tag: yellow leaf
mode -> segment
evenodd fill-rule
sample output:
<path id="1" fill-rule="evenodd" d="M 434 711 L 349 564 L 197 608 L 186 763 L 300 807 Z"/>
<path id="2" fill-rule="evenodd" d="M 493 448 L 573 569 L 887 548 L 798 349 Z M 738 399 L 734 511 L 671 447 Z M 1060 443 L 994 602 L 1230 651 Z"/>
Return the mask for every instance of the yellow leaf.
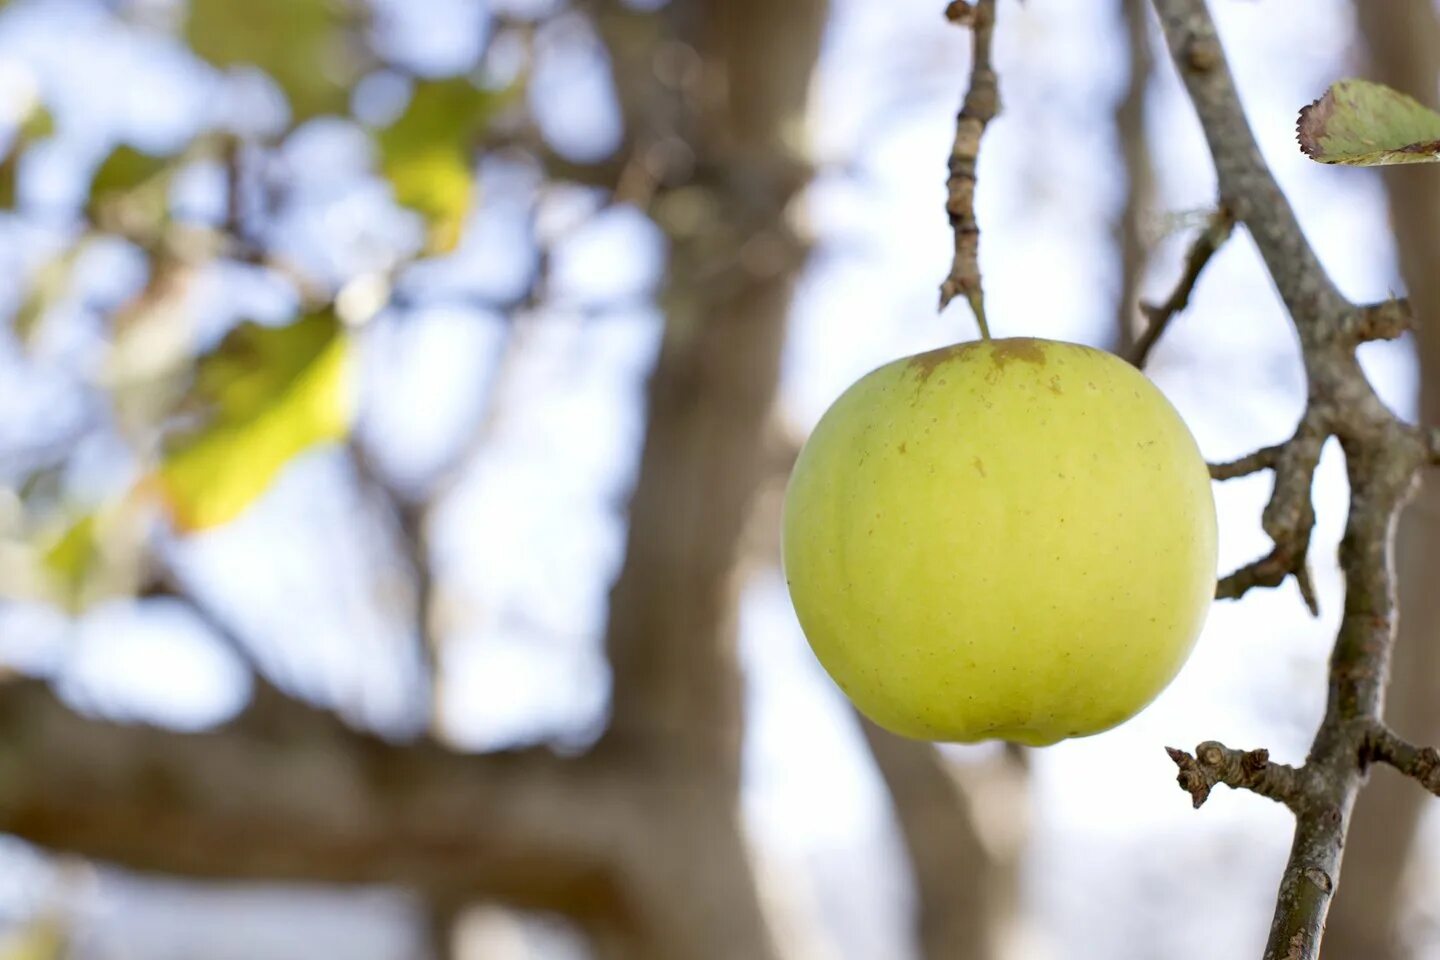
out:
<path id="1" fill-rule="evenodd" d="M 393 124 L 377 133 L 382 174 L 390 181 L 397 203 L 419 212 L 428 225 L 427 253 L 452 252 L 460 240 L 474 197 L 473 142 L 505 100 L 505 93 L 478 89 L 464 78 L 417 83 L 405 112 Z"/>
<path id="2" fill-rule="evenodd" d="M 194 52 L 218 67 L 255 66 L 270 75 L 287 94 L 295 123 L 317 115 L 344 111 L 348 104 L 348 88 L 358 76 L 358 67 L 347 48 L 345 29 L 348 18 L 342 4 L 330 0 L 192 0 L 184 35 Z"/>
<path id="3" fill-rule="evenodd" d="M 86 588 L 100 562 L 100 554 L 97 535 L 97 515 L 89 512 L 72 523 L 42 552 L 41 563 L 62 606 L 71 611 L 81 609 Z"/>
<path id="4" fill-rule="evenodd" d="M 193 391 L 194 400 L 208 407 L 206 425 L 174 442 L 154 479 L 177 527 L 192 532 L 232 521 L 264 493 L 290 460 L 316 445 L 346 436 L 353 416 L 351 381 L 352 354 L 350 342 L 333 312 L 312 314 L 286 327 L 273 328 L 247 322 L 230 333 L 215 351 L 200 359 Z"/>

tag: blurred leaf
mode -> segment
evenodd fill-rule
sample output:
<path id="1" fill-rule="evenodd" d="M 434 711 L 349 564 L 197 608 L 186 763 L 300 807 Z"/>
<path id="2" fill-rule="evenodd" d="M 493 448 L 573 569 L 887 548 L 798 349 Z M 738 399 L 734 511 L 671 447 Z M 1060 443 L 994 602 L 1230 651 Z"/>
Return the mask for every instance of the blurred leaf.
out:
<path id="1" fill-rule="evenodd" d="M 344 8 L 333 0 L 192 0 L 184 35 L 194 52 L 218 67 L 255 66 L 269 74 L 287 95 L 296 124 L 319 114 L 344 112 L 348 105 L 348 88 L 358 76 L 358 67 L 350 61 L 345 30 L 347 19 Z"/>
<path id="2" fill-rule="evenodd" d="M 1313 160 L 1324 163 L 1364 166 L 1440 161 L 1440 115 L 1408 96 L 1382 84 L 1356 79 L 1348 79 L 1333 84 L 1322 98 L 1302 109 L 1298 121 L 1298 138 L 1302 151 Z"/>
<path id="3" fill-rule="evenodd" d="M 62 606 L 71 611 L 82 609 L 87 585 L 101 563 L 101 559 L 97 533 L 97 517 L 94 512 L 81 517 L 65 529 L 41 554 L 41 563 L 57 593 Z"/>
<path id="4" fill-rule="evenodd" d="M 82 242 L 68 247 L 40 267 L 31 279 L 25 294 L 12 320 L 12 327 L 17 339 L 26 344 L 32 341 L 46 315 L 64 296 L 68 290 L 74 266 L 86 244 Z"/>
<path id="5" fill-rule="evenodd" d="M 63 960 L 67 950 L 67 939 L 63 925 L 55 919 L 44 918 L 34 921 L 0 940 L 0 960 Z"/>
<path id="6" fill-rule="evenodd" d="M 18 139 L 27 143 L 32 143 L 53 136 L 56 128 L 53 116 L 48 109 L 41 104 L 36 104 L 28 113 L 19 128 Z"/>
<path id="7" fill-rule="evenodd" d="M 102 194 L 128 192 L 139 187 L 166 170 L 170 161 L 165 158 L 144 153 L 128 145 L 121 145 L 111 152 L 97 169 L 92 180 L 91 189 L 92 198 L 98 198 Z"/>
<path id="8" fill-rule="evenodd" d="M 382 174 L 391 182 L 397 202 L 423 215 L 429 228 L 427 247 L 429 254 L 453 251 L 460 239 L 474 196 L 475 167 L 472 155 L 473 143 L 508 97 L 506 93 L 479 89 L 463 78 L 417 83 L 405 112 L 393 124 L 377 133 Z"/>
<path id="9" fill-rule="evenodd" d="M 246 322 L 230 333 L 214 351 L 199 360 L 192 398 L 207 409 L 206 425 L 180 439 L 167 454 L 156 481 L 178 529 L 193 531 L 216 526 L 234 519 L 263 494 L 290 460 L 315 445 L 346 436 L 353 414 L 350 384 L 351 344 L 336 316 L 329 311 L 310 315 L 279 329 Z"/>
<path id="10" fill-rule="evenodd" d="M 16 578 L 20 583 L 30 579 L 32 598 L 54 603 L 71 613 L 78 613 L 101 600 L 132 594 L 137 588 L 142 570 L 146 534 L 153 516 L 140 508 L 143 502 L 132 497 L 125 497 L 47 525 L 31 539 L 34 576 Z"/>
<path id="11" fill-rule="evenodd" d="M 0 161 L 0 210 L 12 210 L 16 207 L 18 196 L 18 172 L 20 159 L 30 145 L 37 141 L 53 136 L 55 127 L 52 114 L 41 104 L 37 103 L 28 113 L 19 125 L 12 148 Z"/>
<path id="12" fill-rule="evenodd" d="M 18 196 L 18 163 L 20 152 L 18 144 L 16 148 L 12 150 L 0 159 L 0 210 L 15 210 Z"/>
<path id="13" fill-rule="evenodd" d="M 97 169 L 93 177 L 86 208 L 87 217 L 102 228 L 137 236 L 153 235 L 159 230 L 168 217 L 170 176 L 174 169 L 173 159 L 149 155 L 127 145 L 121 145 L 112 151 Z"/>

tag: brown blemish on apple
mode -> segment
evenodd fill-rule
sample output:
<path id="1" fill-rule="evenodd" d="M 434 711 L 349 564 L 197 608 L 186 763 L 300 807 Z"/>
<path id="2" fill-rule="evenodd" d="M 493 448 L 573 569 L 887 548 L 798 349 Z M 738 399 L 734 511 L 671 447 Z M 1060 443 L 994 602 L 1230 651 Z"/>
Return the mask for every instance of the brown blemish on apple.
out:
<path id="1" fill-rule="evenodd" d="M 983 462 L 980 457 L 976 456 L 973 461 L 973 465 L 981 477 L 984 478 L 988 476 L 984 466 Z"/>
<path id="2" fill-rule="evenodd" d="M 1057 395 L 1062 395 L 1063 391 L 1060 385 L 1058 376 L 1051 376 L 1048 386 L 1051 392 Z"/>
<path id="3" fill-rule="evenodd" d="M 903 441 L 897 446 L 898 452 L 902 455 L 906 453 L 907 449 L 907 442 Z"/>
<path id="4" fill-rule="evenodd" d="M 935 372 L 940 367 L 953 360 L 958 360 L 966 353 L 983 345 L 984 341 L 974 341 L 940 348 L 915 355 L 908 360 L 906 368 L 914 374 L 917 383 L 924 384 Z"/>
<path id="5" fill-rule="evenodd" d="M 1046 353 L 1041 341 L 1034 338 L 1010 338 L 992 342 L 991 357 L 996 366 L 1002 368 L 1012 360 L 1044 366 L 1047 362 Z"/>

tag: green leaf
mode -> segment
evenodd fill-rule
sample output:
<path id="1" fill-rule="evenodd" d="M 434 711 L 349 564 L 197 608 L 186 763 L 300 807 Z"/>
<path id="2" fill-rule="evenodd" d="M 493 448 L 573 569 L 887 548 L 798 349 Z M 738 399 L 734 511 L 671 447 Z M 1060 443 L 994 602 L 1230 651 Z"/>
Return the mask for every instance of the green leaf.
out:
<path id="1" fill-rule="evenodd" d="M 0 161 L 0 210 L 15 210 L 18 198 L 18 178 L 19 160 L 32 143 L 54 136 L 55 128 L 53 116 L 43 105 L 37 103 L 29 111 L 19 125 L 12 148 Z"/>
<path id="2" fill-rule="evenodd" d="M 18 197 L 18 162 L 20 153 L 19 144 L 0 160 L 0 210 L 14 210 L 16 206 Z"/>
<path id="3" fill-rule="evenodd" d="M 348 89 L 358 77 L 358 67 L 348 50 L 345 29 L 349 19 L 343 6 L 331 0 L 192 0 L 184 37 L 195 53 L 218 67 L 254 66 L 269 74 L 287 95 L 296 124 L 320 114 L 343 112 L 348 106 Z"/>
<path id="4" fill-rule="evenodd" d="M 41 554 L 41 563 L 62 606 L 73 611 L 83 608 L 87 585 L 101 565 L 100 549 L 97 534 L 97 515 L 89 512 L 73 522 L 60 533 Z"/>
<path id="5" fill-rule="evenodd" d="M 26 143 L 31 143 L 52 137 L 56 129 L 54 118 L 50 111 L 41 104 L 37 104 L 28 112 L 19 129 L 18 139 Z"/>
<path id="6" fill-rule="evenodd" d="M 1358 79 L 1346 79 L 1333 84 L 1323 97 L 1301 110 L 1298 123 L 1298 138 L 1302 151 L 1312 159 L 1322 163 L 1367 166 L 1440 161 L 1440 115 L 1408 96 L 1382 84 Z"/>
<path id="7" fill-rule="evenodd" d="M 473 201 L 475 181 L 473 143 L 508 97 L 504 92 L 480 90 L 464 78 L 417 83 L 405 112 L 393 124 L 377 133 L 382 175 L 390 181 L 397 202 L 420 213 L 428 225 L 427 253 L 447 253 L 457 246 Z"/>
<path id="8" fill-rule="evenodd" d="M 165 158 L 144 153 L 128 145 L 121 145 L 112 151 L 97 169 L 92 180 L 91 189 L 92 200 L 105 194 L 130 192 L 144 185 L 167 170 L 170 161 Z"/>
<path id="9" fill-rule="evenodd" d="M 177 528 L 187 531 L 206 529 L 233 520 L 264 493 L 290 460 L 316 445 L 346 436 L 353 416 L 351 383 L 352 347 L 335 314 L 329 311 L 310 315 L 279 329 L 246 322 L 231 332 L 214 351 L 200 359 L 191 399 L 209 412 L 204 426 L 172 443 L 155 480 Z"/>

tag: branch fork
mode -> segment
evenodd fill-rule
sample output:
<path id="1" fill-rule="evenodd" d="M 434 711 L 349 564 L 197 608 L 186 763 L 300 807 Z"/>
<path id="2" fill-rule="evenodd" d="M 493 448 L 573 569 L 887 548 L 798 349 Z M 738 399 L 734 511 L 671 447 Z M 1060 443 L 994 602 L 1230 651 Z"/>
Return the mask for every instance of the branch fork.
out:
<path id="1" fill-rule="evenodd" d="M 1238 599 L 1254 587 L 1277 587 L 1288 577 L 1294 577 L 1307 607 L 1313 615 L 1318 615 L 1318 603 L 1308 565 L 1308 549 L 1315 520 L 1311 491 L 1314 475 L 1322 449 L 1329 433 L 1313 408 L 1307 412 L 1294 436 L 1281 444 L 1263 448 L 1235 461 L 1210 466 L 1212 479 L 1223 481 L 1249 475 L 1268 468 L 1275 473 L 1274 490 L 1262 516 L 1262 527 L 1275 544 L 1268 554 L 1249 563 L 1223 578 L 1217 585 L 1216 599 Z"/>

